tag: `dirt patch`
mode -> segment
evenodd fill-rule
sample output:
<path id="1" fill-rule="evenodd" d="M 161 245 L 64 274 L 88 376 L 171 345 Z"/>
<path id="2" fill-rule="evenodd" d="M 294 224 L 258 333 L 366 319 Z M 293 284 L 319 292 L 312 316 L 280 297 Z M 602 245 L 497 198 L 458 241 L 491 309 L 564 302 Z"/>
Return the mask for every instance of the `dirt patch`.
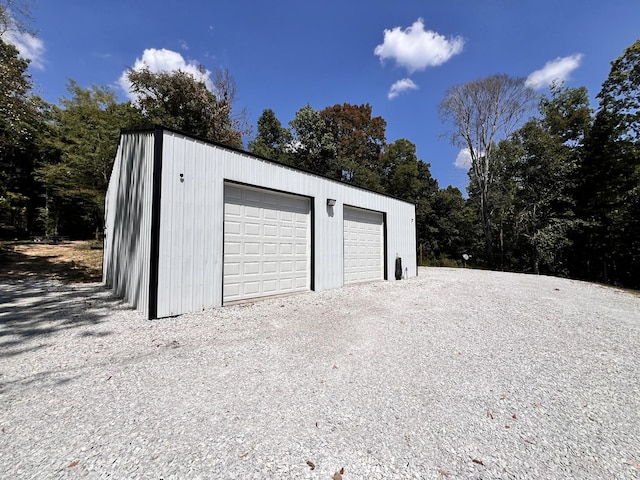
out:
<path id="1" fill-rule="evenodd" d="M 102 268 L 102 244 L 94 241 L 68 241 L 57 243 L 33 242 L 0 242 L 0 279 L 13 278 L 36 277 L 54 279 L 66 282 L 96 282 L 101 280 Z"/>

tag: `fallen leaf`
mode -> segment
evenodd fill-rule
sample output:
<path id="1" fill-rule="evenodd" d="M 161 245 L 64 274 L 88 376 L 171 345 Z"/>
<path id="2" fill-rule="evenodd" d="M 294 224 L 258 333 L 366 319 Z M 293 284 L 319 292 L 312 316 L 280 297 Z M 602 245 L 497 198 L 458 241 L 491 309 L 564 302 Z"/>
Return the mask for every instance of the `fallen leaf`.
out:
<path id="1" fill-rule="evenodd" d="M 249 451 L 246 452 L 240 455 L 240 458 L 246 458 L 248 456 L 249 452 Z"/>
<path id="2" fill-rule="evenodd" d="M 630 466 L 636 470 L 640 470 L 640 462 L 634 461 L 627 461 L 623 462 L 623 463 Z"/>
<path id="3" fill-rule="evenodd" d="M 505 425 L 506 430 L 507 429 L 510 429 L 510 426 L 509 425 Z"/>
<path id="4" fill-rule="evenodd" d="M 442 476 L 448 476 L 449 474 L 450 473 L 446 470 L 441 468 L 439 470 L 439 474 Z"/>
<path id="5" fill-rule="evenodd" d="M 473 462 L 480 465 L 484 466 L 484 463 L 480 460 L 473 458 L 472 457 L 472 462 Z"/>
<path id="6" fill-rule="evenodd" d="M 76 467 L 79 463 L 80 462 L 76 460 L 76 461 L 71 462 L 67 467 L 67 468 L 71 468 Z"/>
<path id="7" fill-rule="evenodd" d="M 308 460 L 307 459 L 306 464 L 311 468 L 309 469 L 314 470 L 315 468 L 315 464 L 312 462 Z"/>
<path id="8" fill-rule="evenodd" d="M 109 376 L 107 379 L 108 382 L 112 377 L 113 376 Z"/>
<path id="9" fill-rule="evenodd" d="M 512 417 L 515 421 L 517 418 L 516 414 L 513 414 Z"/>
<path id="10" fill-rule="evenodd" d="M 531 440 L 525 439 L 524 441 L 529 444 L 536 445 L 538 444 L 536 442 Z"/>
<path id="11" fill-rule="evenodd" d="M 488 417 L 492 419 L 494 418 L 491 412 L 489 411 L 487 411 L 487 417 Z"/>

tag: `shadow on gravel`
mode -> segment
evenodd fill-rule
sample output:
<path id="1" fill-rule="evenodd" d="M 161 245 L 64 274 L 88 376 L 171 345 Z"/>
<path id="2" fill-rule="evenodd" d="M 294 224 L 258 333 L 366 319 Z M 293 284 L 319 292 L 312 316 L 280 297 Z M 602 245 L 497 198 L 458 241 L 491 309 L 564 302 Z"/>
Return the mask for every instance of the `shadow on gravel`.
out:
<path id="1" fill-rule="evenodd" d="M 0 393 L 5 393 L 12 390 L 12 389 L 28 387 L 32 385 L 36 385 L 40 388 L 62 386 L 70 383 L 82 377 L 79 373 L 73 374 L 75 375 L 61 374 L 61 370 L 47 370 L 49 371 L 40 372 L 34 375 L 10 381 L 0 381 Z"/>
<path id="2" fill-rule="evenodd" d="M 51 336 L 57 332 L 102 323 L 110 310 L 129 308 L 120 299 L 115 297 L 100 284 L 64 284 L 44 279 L 19 279 L 0 283 L 0 358 L 13 357 L 48 346 Z M 109 332 L 87 332 L 82 332 L 82 336 L 107 336 Z"/>

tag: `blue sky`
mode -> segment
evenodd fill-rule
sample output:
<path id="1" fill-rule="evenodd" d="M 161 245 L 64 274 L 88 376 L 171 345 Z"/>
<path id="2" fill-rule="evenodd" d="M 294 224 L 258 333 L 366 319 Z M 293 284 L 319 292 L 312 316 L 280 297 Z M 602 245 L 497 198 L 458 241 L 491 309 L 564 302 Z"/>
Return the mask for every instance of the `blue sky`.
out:
<path id="1" fill-rule="evenodd" d="M 466 169 L 456 165 L 460 151 L 440 135 L 448 129 L 439 119 L 437 106 L 450 86 L 498 73 L 527 78 L 531 86 L 544 95 L 552 78 L 563 79 L 568 87 L 586 86 L 593 99 L 609 73 L 610 62 L 622 54 L 624 49 L 640 37 L 640 1 L 636 0 L 377 0 L 273 1 L 222 0 L 214 1 L 118 0 L 33 0 L 32 14 L 35 37 L 5 34 L 32 62 L 30 69 L 36 92 L 52 103 L 66 95 L 66 80 L 73 79 L 83 87 L 106 84 L 114 88 L 122 100 L 128 99 L 121 80 L 124 70 L 146 63 L 153 69 L 194 69 L 199 64 L 211 72 L 219 67 L 228 69 L 238 85 L 238 107 L 246 107 L 253 126 L 264 109 L 271 108 L 285 126 L 306 103 L 318 110 L 337 104 L 371 104 L 374 116 L 382 116 L 387 121 L 387 142 L 405 137 L 416 144 L 419 158 L 431 164 L 431 170 L 441 187 L 453 185 L 464 189 L 467 183 Z"/>

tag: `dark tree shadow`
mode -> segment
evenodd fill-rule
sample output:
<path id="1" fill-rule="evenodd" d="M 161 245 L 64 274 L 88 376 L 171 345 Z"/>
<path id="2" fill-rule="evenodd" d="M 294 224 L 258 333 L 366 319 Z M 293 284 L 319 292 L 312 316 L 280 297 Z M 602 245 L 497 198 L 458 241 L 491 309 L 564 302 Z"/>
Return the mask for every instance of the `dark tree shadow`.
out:
<path id="1" fill-rule="evenodd" d="M 106 319 L 109 313 L 115 310 L 130 309 L 121 299 L 115 297 L 101 284 L 67 284 L 40 278 L 23 278 L 0 281 L 0 358 L 13 357 L 46 347 L 57 332 L 100 324 Z M 81 333 L 86 336 L 92 335 L 107 336 L 109 332 L 102 331 L 95 333 L 86 331 Z"/>

